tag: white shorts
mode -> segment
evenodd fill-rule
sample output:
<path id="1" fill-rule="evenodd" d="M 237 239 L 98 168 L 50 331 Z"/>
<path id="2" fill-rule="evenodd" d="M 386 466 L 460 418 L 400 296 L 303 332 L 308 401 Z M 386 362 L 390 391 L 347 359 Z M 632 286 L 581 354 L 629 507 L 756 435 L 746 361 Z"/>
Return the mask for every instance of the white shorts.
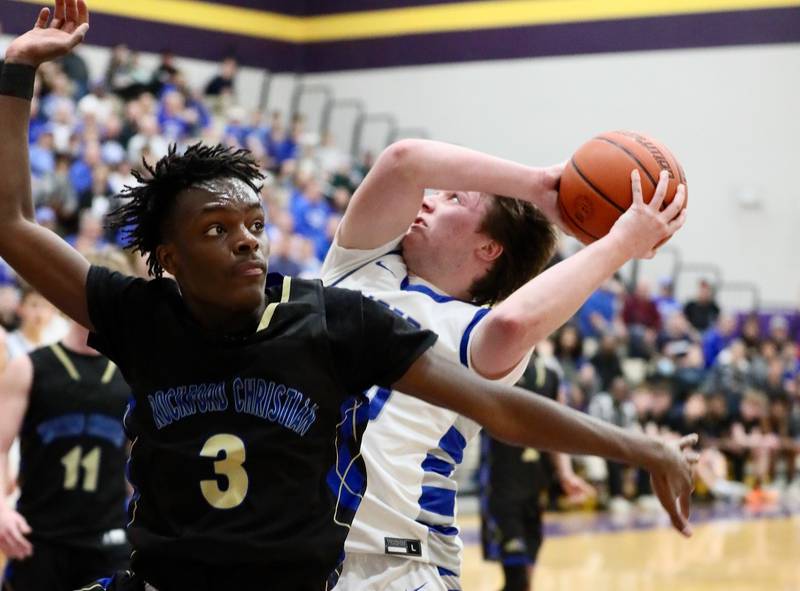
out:
<path id="1" fill-rule="evenodd" d="M 398 557 L 373 554 L 347 554 L 343 566 L 343 570 L 334 591 L 461 591 L 459 577 L 430 564 Z"/>

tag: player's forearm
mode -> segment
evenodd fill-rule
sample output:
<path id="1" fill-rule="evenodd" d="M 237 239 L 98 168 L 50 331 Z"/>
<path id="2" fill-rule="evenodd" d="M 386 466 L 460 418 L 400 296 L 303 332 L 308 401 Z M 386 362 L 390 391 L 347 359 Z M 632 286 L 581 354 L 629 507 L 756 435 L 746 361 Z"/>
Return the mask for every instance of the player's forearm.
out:
<path id="1" fill-rule="evenodd" d="M 0 219 L 7 220 L 21 216 L 32 220 L 34 216 L 31 194 L 31 184 L 28 145 L 28 136 L 31 102 L 24 97 L 12 96 L 0 94 L 0 189 Z M 28 82 L 32 91 L 34 68 L 17 64 L 10 64 L 4 64 L 2 75 L 2 87 L 9 91 L 14 90 L 24 95 Z"/>
<path id="2" fill-rule="evenodd" d="M 7 61 L 3 66 L 0 85 L 5 93 L 15 92 L 23 97 L 0 94 L 0 219 L 5 220 L 22 215 L 28 219 L 33 219 L 33 202 L 31 198 L 31 181 L 30 164 L 28 160 L 28 125 L 30 120 L 31 102 L 27 97 L 28 91 L 32 92 L 35 68 Z"/>
<path id="3" fill-rule="evenodd" d="M 627 464 L 648 468 L 658 463 L 662 450 L 661 442 L 636 431 L 623 429 L 542 397 L 531 394 L 521 389 L 495 384 L 492 397 L 495 405 L 495 412 L 488 413 L 485 425 L 494 436 L 515 445 L 522 445 L 564 454 L 582 454 L 595 455 Z"/>
<path id="4" fill-rule="evenodd" d="M 579 309 L 591 294 L 613 275 L 630 257 L 614 236 L 607 236 L 585 248 L 537 276 L 495 307 L 474 334 L 471 355 L 472 364 L 482 375 L 490 377 L 502 375 L 515 365 L 535 344 L 540 342 L 569 320 Z"/>
<path id="5" fill-rule="evenodd" d="M 449 408 L 482 424 L 495 437 L 513 445 L 569 454 L 599 455 L 617 461 L 647 468 L 658 464 L 664 448 L 659 441 L 634 431 L 624 430 L 546 398 L 521 389 L 486 380 L 458 365 L 447 361 L 435 353 L 428 352 L 415 362 L 408 371 L 393 387 L 397 390 L 418 397 L 431 403 Z"/>
<path id="6" fill-rule="evenodd" d="M 551 456 L 556 474 L 560 478 L 573 473 L 572 466 L 571 457 L 567 454 L 560 452 L 551 452 Z"/>
<path id="7" fill-rule="evenodd" d="M 455 145 L 429 140 L 403 140 L 397 147 L 400 154 L 401 165 L 409 172 L 408 177 L 422 189 L 427 188 L 449 190 L 477 191 L 528 200 L 533 200 L 539 186 L 544 184 L 544 171 L 507 160 Z"/>
<path id="8" fill-rule="evenodd" d="M 11 493 L 9 479 L 8 449 L 0 451 L 0 511 L 6 506 L 6 496 Z"/>

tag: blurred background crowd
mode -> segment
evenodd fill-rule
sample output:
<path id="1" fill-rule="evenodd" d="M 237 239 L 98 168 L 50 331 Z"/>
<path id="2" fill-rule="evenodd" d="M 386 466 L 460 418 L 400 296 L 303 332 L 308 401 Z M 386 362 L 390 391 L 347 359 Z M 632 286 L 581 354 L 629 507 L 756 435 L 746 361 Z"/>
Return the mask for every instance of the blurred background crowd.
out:
<path id="1" fill-rule="evenodd" d="M 260 113 L 238 105 L 236 90 L 237 62 L 231 57 L 220 62 L 218 73 L 201 88 L 192 88 L 171 54 L 164 53 L 156 70 L 142 69 L 135 53 L 121 45 L 112 49 L 103 79 L 90 79 L 88 68 L 78 53 L 40 67 L 30 131 L 30 160 L 37 222 L 53 229 L 79 250 L 108 245 L 125 248 L 125 237 L 105 230 L 104 215 L 118 205 L 116 195 L 127 185 L 135 184 L 134 171 L 144 173 L 175 144 L 180 149 L 198 141 L 227 144 L 251 150 L 265 174 L 262 198 L 267 209 L 271 243 L 270 270 L 293 276 L 315 277 L 353 192 L 368 171 L 374 155 L 366 152 L 355 159 L 331 138 L 307 131 L 301 114 L 289 121 L 282 112 Z M 749 503 L 769 502 L 778 493 L 800 487 L 794 471 L 800 443 L 800 315 L 796 311 L 778 314 L 719 309 L 712 283 L 700 279 L 694 296 L 683 302 L 674 297 L 672 278 L 664 277 L 655 287 L 642 280 L 631 286 L 615 277 L 593 295 L 574 318 L 537 351 L 561 376 L 561 397 L 568 405 L 624 427 L 671 434 L 695 432 L 701 435 L 700 494 Z M 62 337 L 66 324 L 43 298 L 26 289 L 4 264 L 0 269 L 0 324 L 5 330 L 2 342 L 7 358 Z M 604 501 L 619 508 L 650 494 L 648 480 L 614 463 L 585 461 L 582 471 L 602 488 Z M 130 255 L 140 275 L 146 273 L 142 261 Z"/>

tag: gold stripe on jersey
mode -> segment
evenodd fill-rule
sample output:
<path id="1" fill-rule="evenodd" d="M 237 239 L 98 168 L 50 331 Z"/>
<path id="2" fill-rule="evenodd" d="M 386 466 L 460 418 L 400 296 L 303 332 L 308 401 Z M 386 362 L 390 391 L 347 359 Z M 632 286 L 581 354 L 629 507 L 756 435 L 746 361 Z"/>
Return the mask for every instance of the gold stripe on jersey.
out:
<path id="1" fill-rule="evenodd" d="M 281 297 L 279 301 L 268 304 L 263 315 L 257 330 L 260 331 L 266 329 L 269 325 L 278 305 L 288 301 L 290 297 L 291 285 L 291 277 L 285 276 L 283 280 Z"/>
<path id="2" fill-rule="evenodd" d="M 542 388 L 545 384 L 547 375 L 546 371 L 546 367 L 544 363 L 540 358 L 535 361 L 536 375 L 536 385 L 537 389 Z"/>
<path id="3" fill-rule="evenodd" d="M 61 363 L 71 378 L 76 381 L 80 380 L 80 375 L 76 368 L 64 350 L 56 343 L 50 346 L 51 349 L 57 358 Z"/>
<path id="4" fill-rule="evenodd" d="M 116 366 L 110 359 L 101 379 L 101 384 L 108 384 L 112 380 L 114 373 L 116 369 Z"/>

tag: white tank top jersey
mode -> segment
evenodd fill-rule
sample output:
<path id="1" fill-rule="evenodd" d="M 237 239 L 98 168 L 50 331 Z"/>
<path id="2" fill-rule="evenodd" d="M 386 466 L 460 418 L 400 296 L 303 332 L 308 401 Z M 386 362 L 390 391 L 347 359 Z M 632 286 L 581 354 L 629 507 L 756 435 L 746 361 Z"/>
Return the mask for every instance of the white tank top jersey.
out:
<path id="1" fill-rule="evenodd" d="M 437 407 L 402 393 L 374 387 L 367 393 L 370 400 L 370 422 L 363 437 L 361 449 L 367 472 L 367 490 L 361 501 L 345 544 L 345 552 L 400 556 L 433 564 L 445 575 L 459 575 L 462 545 L 455 522 L 457 485 L 451 474 L 462 459 L 465 446 L 481 429 L 477 423 L 452 411 Z M 436 332 L 439 337 L 434 349 L 451 361 L 470 367 L 471 336 L 490 309 L 453 299 L 418 277 L 409 277 L 400 248 L 401 236 L 385 245 L 372 250 L 344 249 L 334 242 L 321 269 L 324 285 L 358 290 L 414 324 Z M 521 376 L 529 360 L 528 354 L 501 382 L 514 384 Z"/>

